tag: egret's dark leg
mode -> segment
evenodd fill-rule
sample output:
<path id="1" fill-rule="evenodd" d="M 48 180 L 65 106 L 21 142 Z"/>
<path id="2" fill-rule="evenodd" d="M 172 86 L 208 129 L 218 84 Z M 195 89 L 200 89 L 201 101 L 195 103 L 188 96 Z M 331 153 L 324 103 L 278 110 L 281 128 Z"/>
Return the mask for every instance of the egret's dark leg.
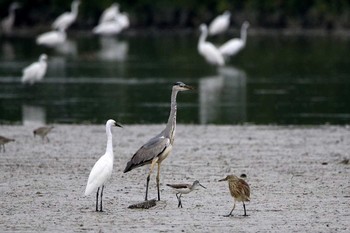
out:
<path id="1" fill-rule="evenodd" d="M 101 193 L 100 202 L 100 212 L 102 212 L 103 211 L 102 206 L 102 199 L 103 195 L 104 185 L 102 185 Z"/>
<path id="2" fill-rule="evenodd" d="M 97 189 L 96 198 L 96 211 L 98 211 L 98 202 L 99 190 L 100 188 Z"/>
<path id="3" fill-rule="evenodd" d="M 246 213 L 246 209 L 245 204 L 243 201 L 244 214 L 243 216 L 248 216 Z"/>
<path id="4" fill-rule="evenodd" d="M 159 185 L 160 177 L 160 163 L 158 163 L 158 170 L 156 179 L 157 183 L 157 187 L 158 197 L 158 201 L 160 201 L 160 189 Z"/>

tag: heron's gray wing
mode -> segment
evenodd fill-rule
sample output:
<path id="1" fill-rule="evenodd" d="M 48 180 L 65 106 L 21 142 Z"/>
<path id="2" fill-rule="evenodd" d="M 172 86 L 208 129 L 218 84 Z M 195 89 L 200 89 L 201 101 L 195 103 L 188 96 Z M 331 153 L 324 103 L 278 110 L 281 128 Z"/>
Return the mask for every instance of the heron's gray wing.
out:
<path id="1" fill-rule="evenodd" d="M 139 167 L 149 163 L 156 157 L 163 153 L 163 152 L 170 144 L 170 139 L 163 136 L 158 136 L 151 139 L 138 150 L 133 156 L 129 162 L 128 162 L 124 171 L 124 173 L 129 171 L 137 167 Z"/>

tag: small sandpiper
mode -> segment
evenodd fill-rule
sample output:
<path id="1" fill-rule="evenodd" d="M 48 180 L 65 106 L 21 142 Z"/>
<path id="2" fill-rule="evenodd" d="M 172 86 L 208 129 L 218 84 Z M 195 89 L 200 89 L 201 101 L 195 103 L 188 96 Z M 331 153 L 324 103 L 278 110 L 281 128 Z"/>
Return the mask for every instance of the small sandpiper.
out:
<path id="1" fill-rule="evenodd" d="M 202 184 L 200 184 L 198 180 L 196 180 L 192 183 L 194 184 L 167 184 L 167 186 L 171 187 L 175 191 L 177 199 L 178 199 L 178 207 L 180 208 L 184 207 L 182 205 L 181 198 L 182 194 L 187 194 L 198 188 L 198 186 L 200 186 L 206 189 Z"/>

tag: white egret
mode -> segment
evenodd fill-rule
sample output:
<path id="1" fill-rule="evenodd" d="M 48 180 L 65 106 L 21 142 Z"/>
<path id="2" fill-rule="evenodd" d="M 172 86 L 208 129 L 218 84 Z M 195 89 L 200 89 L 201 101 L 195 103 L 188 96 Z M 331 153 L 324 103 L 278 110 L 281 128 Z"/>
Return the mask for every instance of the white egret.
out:
<path id="1" fill-rule="evenodd" d="M 20 8 L 20 4 L 16 2 L 14 2 L 10 5 L 9 9 L 9 13 L 8 16 L 1 21 L 2 30 L 4 34 L 9 34 L 13 31 L 12 30 L 15 20 L 15 10 L 19 8 Z"/>
<path id="2" fill-rule="evenodd" d="M 206 25 L 205 24 L 201 24 L 200 27 L 201 34 L 199 39 L 198 46 L 198 52 L 205 58 L 208 63 L 215 65 L 223 66 L 225 63 L 225 61 L 222 55 L 216 47 L 211 43 L 206 41 L 206 40 L 208 33 L 208 29 Z"/>
<path id="3" fill-rule="evenodd" d="M 64 30 L 64 29 L 59 28 L 61 29 L 59 31 L 53 30 L 55 31 L 50 31 L 42 34 L 37 37 L 36 42 L 39 45 L 43 45 L 49 47 L 55 47 L 62 44 L 66 41 L 66 34 Z"/>
<path id="4" fill-rule="evenodd" d="M 111 176 L 113 168 L 114 157 L 112 139 L 111 127 L 114 126 L 123 127 L 111 119 L 109 119 L 106 123 L 107 145 L 105 154 L 96 162 L 91 171 L 88 180 L 85 192 L 85 196 L 90 194 L 97 189 L 96 198 L 96 211 L 102 212 L 102 201 L 104 186 L 107 181 Z M 98 209 L 98 201 L 100 188 L 101 188 L 100 199 L 100 209 Z"/>
<path id="5" fill-rule="evenodd" d="M 235 38 L 231 39 L 219 47 L 219 50 L 221 54 L 225 57 L 227 57 L 235 55 L 244 48 L 246 44 L 247 34 L 247 30 L 249 26 L 249 22 L 246 21 L 242 24 L 241 29 L 241 38 Z"/>
<path id="6" fill-rule="evenodd" d="M 123 29 L 119 22 L 115 19 L 116 20 L 104 22 L 100 24 L 95 27 L 94 26 L 93 33 L 95 34 L 109 36 L 115 35 L 119 34 L 122 30 Z"/>
<path id="7" fill-rule="evenodd" d="M 28 83 L 33 84 L 34 82 L 42 80 L 42 79 L 46 73 L 47 67 L 47 55 L 45 54 L 41 54 L 39 58 L 39 61 L 33 63 L 27 67 L 23 69 L 22 82 L 23 83 Z"/>
<path id="8" fill-rule="evenodd" d="M 56 29 L 60 29 L 65 30 L 76 20 L 78 13 L 78 9 L 80 2 L 79 0 L 74 0 L 71 5 L 71 12 L 66 12 L 62 14 L 58 17 L 56 19 L 53 23 L 52 26 L 52 28 Z"/>
<path id="9" fill-rule="evenodd" d="M 129 18 L 127 13 L 119 13 L 117 16 L 117 20 L 120 25 L 121 25 L 122 29 L 125 29 L 129 27 L 130 23 Z"/>
<path id="10" fill-rule="evenodd" d="M 114 2 L 111 6 L 104 10 L 104 11 L 101 15 L 99 20 L 99 24 L 103 23 L 104 22 L 113 21 L 115 18 L 119 13 L 119 4 L 115 3 Z"/>
<path id="11" fill-rule="evenodd" d="M 229 27 L 231 14 L 229 11 L 225 11 L 222 15 L 217 16 L 210 24 L 209 27 L 209 35 L 216 35 L 225 32 Z"/>

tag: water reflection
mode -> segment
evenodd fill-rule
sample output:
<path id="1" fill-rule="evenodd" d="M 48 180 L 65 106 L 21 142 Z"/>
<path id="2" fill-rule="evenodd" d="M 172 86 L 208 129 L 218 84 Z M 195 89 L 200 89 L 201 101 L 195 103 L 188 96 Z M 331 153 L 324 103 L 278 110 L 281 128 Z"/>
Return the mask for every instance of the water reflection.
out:
<path id="1" fill-rule="evenodd" d="M 123 62 L 126 60 L 128 52 L 129 46 L 128 47 L 128 42 L 124 41 L 117 41 L 119 40 L 113 37 L 101 37 L 100 40 L 100 44 L 101 48 L 97 55 L 100 59 L 108 61 L 114 61 Z"/>
<path id="2" fill-rule="evenodd" d="M 233 67 L 223 67 L 218 70 L 218 75 L 216 76 L 204 77 L 200 79 L 199 86 L 199 101 L 200 109 L 199 114 L 200 123 L 204 124 L 221 122 L 234 123 L 246 122 L 246 96 L 247 76 L 244 71 Z"/>
<path id="3" fill-rule="evenodd" d="M 54 47 L 56 52 L 57 52 L 63 55 L 75 57 L 79 54 L 78 53 L 76 41 L 75 41 L 68 39 L 66 41 L 61 44 L 58 45 Z"/>
<path id="4" fill-rule="evenodd" d="M 23 106 L 22 104 L 22 121 L 23 125 L 29 126 L 33 126 L 42 125 L 46 124 L 46 112 L 44 108 L 39 106 L 35 106 L 29 105 L 24 104 Z"/>
<path id="5" fill-rule="evenodd" d="M 48 57 L 48 69 L 47 76 L 64 77 L 66 77 L 66 58 L 61 56 L 52 56 Z"/>
<path id="6" fill-rule="evenodd" d="M 12 45 L 9 41 L 3 41 L 2 46 L 2 55 L 3 59 L 8 60 L 14 60 L 15 58 L 15 51 Z"/>

